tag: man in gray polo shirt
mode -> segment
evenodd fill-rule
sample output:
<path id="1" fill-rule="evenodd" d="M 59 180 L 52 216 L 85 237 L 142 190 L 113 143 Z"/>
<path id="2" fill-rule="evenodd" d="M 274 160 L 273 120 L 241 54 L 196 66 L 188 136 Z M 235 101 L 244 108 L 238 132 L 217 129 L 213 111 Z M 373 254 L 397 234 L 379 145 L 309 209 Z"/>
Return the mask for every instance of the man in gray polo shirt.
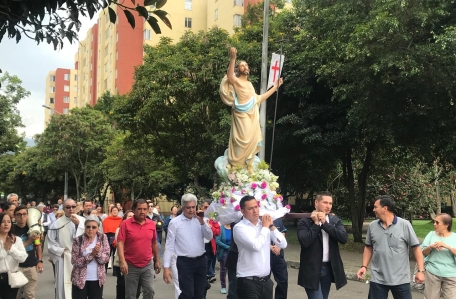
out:
<path id="1" fill-rule="evenodd" d="M 409 222 L 395 215 L 395 202 L 389 195 L 377 196 L 374 206 L 374 212 L 378 220 L 372 222 L 368 228 L 363 256 L 363 262 L 361 267 L 357 273 L 358 279 L 363 279 L 368 265 L 372 258 L 370 287 L 368 299 L 387 299 L 390 289 L 395 299 L 412 299 L 410 285 L 410 280 L 409 249 L 412 248 L 419 271 L 416 276 L 415 281 L 421 284 L 424 280 L 424 262 L 419 242 L 413 229 Z"/>

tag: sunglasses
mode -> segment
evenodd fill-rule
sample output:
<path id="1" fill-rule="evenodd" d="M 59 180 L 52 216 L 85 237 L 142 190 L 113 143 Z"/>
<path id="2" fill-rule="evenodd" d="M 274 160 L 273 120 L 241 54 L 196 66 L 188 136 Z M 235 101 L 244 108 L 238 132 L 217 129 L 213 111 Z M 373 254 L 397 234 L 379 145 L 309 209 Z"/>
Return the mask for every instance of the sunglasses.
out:
<path id="1" fill-rule="evenodd" d="M 66 209 L 76 209 L 77 206 L 75 205 L 71 206 L 65 206 Z"/>
<path id="2" fill-rule="evenodd" d="M 93 229 L 94 230 L 98 228 L 97 226 L 92 226 L 88 225 L 84 227 L 87 229 Z"/>

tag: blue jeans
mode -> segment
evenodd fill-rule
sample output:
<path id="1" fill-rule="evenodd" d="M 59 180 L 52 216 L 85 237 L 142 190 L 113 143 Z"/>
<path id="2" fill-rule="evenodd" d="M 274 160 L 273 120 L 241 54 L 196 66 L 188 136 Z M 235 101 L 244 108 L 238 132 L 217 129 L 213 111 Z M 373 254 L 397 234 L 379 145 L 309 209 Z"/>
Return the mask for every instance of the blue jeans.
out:
<path id="1" fill-rule="evenodd" d="M 318 288 L 319 289 L 311 289 L 305 288 L 306 294 L 307 292 L 308 299 L 326 299 L 328 298 L 331 285 L 333 278 L 332 268 L 331 268 L 330 264 L 326 265 L 323 265 L 321 269 L 320 278 L 320 282 Z"/>
<path id="2" fill-rule="evenodd" d="M 393 286 L 378 284 L 379 283 L 370 282 L 370 286 L 369 290 L 368 299 L 387 299 L 389 290 L 392 292 L 394 299 L 412 299 L 410 284 L 411 283 L 407 283 Z"/>

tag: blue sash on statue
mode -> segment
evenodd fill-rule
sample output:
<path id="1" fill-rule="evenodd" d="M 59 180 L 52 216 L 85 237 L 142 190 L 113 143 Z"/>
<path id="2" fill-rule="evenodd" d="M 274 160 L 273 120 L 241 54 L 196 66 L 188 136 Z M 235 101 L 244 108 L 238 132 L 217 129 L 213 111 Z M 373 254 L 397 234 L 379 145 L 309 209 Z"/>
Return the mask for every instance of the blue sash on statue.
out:
<path id="1" fill-rule="evenodd" d="M 235 106 L 236 111 L 241 112 L 247 112 L 251 110 L 254 107 L 255 103 L 255 98 L 253 95 L 249 101 L 243 104 L 239 104 L 238 101 L 237 95 L 234 93 L 233 92 L 233 96 L 235 100 L 234 108 Z"/>

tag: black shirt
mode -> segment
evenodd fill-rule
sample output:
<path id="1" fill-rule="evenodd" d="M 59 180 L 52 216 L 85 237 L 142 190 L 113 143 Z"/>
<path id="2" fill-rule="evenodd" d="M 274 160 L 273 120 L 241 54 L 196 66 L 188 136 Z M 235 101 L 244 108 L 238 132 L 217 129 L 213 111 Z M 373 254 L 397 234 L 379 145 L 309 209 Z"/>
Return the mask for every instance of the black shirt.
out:
<path id="1" fill-rule="evenodd" d="M 37 264 L 37 260 L 34 242 L 30 244 L 25 248 L 28 255 L 27 259 L 22 263 L 19 263 L 19 267 L 27 268 L 30 267 L 35 267 Z M 28 239 L 28 235 L 27 233 L 29 229 L 27 225 L 26 226 L 22 228 L 15 224 L 14 227 L 14 232 L 16 236 L 21 238 L 24 244 Z"/>

